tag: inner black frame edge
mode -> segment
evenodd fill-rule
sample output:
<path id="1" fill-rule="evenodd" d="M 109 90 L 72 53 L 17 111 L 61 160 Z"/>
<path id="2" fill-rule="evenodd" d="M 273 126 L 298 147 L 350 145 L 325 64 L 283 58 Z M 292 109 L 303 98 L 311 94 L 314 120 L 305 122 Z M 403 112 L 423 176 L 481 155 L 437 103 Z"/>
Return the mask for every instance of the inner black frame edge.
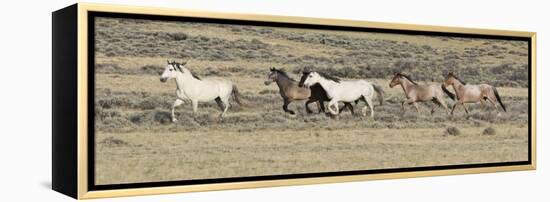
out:
<path id="1" fill-rule="evenodd" d="M 165 16 L 160 15 L 138 14 L 118 13 L 108 12 L 88 11 L 88 90 L 88 150 L 88 191 L 155 187 L 185 185 L 190 185 L 256 181 L 295 179 L 322 177 L 329 177 L 372 174 L 405 172 L 424 171 L 431 171 L 453 169 L 483 168 L 522 165 L 532 165 L 532 129 L 531 82 L 528 85 L 528 114 L 528 161 L 506 162 L 474 164 L 435 166 L 400 168 L 365 170 L 312 173 L 289 174 L 279 175 L 238 177 L 207 179 L 179 180 L 173 181 L 150 182 L 121 184 L 95 185 L 95 122 L 94 118 L 95 80 L 95 17 L 106 17 L 136 19 L 156 20 L 186 22 L 226 24 L 281 27 L 329 30 L 386 33 L 416 35 L 457 37 L 524 41 L 528 42 L 528 67 L 529 65 L 528 80 L 532 81 L 532 45 L 531 37 L 505 36 L 499 36 L 479 34 L 452 33 L 446 32 L 390 29 L 326 25 L 318 25 L 294 23 L 269 22 L 244 20 L 218 19 L 191 17 Z"/>

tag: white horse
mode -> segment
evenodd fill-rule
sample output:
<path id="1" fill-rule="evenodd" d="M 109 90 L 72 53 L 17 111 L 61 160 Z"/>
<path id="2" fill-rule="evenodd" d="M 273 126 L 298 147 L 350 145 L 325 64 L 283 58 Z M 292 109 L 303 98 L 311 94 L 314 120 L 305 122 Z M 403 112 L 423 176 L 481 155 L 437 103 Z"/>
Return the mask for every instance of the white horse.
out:
<path id="1" fill-rule="evenodd" d="M 176 92 L 177 97 L 172 106 L 171 113 L 171 118 L 173 122 L 177 121 L 174 114 L 175 108 L 185 102 L 185 100 L 190 100 L 193 107 L 193 116 L 196 117 L 198 105 L 199 102 L 203 102 L 215 100 L 222 112 L 219 118 L 223 118 L 230 105 L 228 99 L 232 96 L 239 105 L 241 105 L 240 99 L 240 95 L 236 86 L 231 81 L 219 79 L 205 79 L 203 80 L 194 75 L 186 68 L 184 66 L 186 62 L 183 63 L 169 62 L 160 78 L 160 82 L 165 82 L 170 79 L 175 79 L 177 87 Z"/>
<path id="2" fill-rule="evenodd" d="M 383 93 L 382 88 L 371 83 L 365 80 L 357 80 L 341 81 L 337 78 L 332 77 L 318 72 L 310 72 L 305 81 L 304 80 L 304 85 L 311 86 L 316 84 L 320 84 L 327 93 L 330 100 L 327 106 L 332 115 L 338 115 L 338 104 L 340 101 L 345 102 L 352 102 L 361 99 L 367 104 L 370 109 L 370 116 L 373 117 L 374 115 L 372 99 L 373 99 L 374 93 L 376 91 L 380 100 L 380 104 L 384 103 L 383 102 Z M 363 116 L 366 116 L 367 107 L 362 108 Z"/>

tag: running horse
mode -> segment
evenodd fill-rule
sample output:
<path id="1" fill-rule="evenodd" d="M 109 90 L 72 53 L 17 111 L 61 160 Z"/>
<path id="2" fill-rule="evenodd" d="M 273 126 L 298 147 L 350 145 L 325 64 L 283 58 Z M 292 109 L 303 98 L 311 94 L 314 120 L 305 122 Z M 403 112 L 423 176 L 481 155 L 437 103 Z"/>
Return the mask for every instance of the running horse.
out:
<path id="1" fill-rule="evenodd" d="M 238 90 L 237 86 L 230 81 L 225 79 L 202 79 L 193 74 L 190 70 L 185 67 L 186 62 L 180 63 L 167 61 L 168 63 L 160 77 L 160 81 L 163 83 L 173 78 L 176 82 L 176 99 L 173 104 L 171 110 L 171 116 L 172 122 L 177 122 L 174 111 L 176 107 L 190 100 L 193 108 L 193 116 L 196 117 L 199 103 L 200 102 L 216 101 L 221 111 L 219 118 L 223 119 L 230 105 L 229 100 L 231 96 L 240 106 L 242 104 L 240 99 L 241 95 Z"/>
<path id="2" fill-rule="evenodd" d="M 337 115 L 339 110 L 338 106 L 338 102 L 352 102 L 359 99 L 365 102 L 367 106 L 364 107 L 362 111 L 364 116 L 366 116 L 366 110 L 368 106 L 370 109 L 370 116 L 374 117 L 374 104 L 372 100 L 376 91 L 381 105 L 383 104 L 383 92 L 380 87 L 366 80 L 349 80 L 343 81 L 335 77 L 319 72 L 313 71 L 308 73 L 303 85 L 310 87 L 318 83 L 325 90 L 330 100 L 328 104 L 328 109 L 332 115 Z"/>
<path id="3" fill-rule="evenodd" d="M 325 109 L 324 102 L 326 102 L 330 101 L 330 99 L 327 94 L 326 92 L 320 84 L 316 84 L 309 87 L 309 88 L 312 92 L 312 94 L 309 100 L 305 102 L 306 110 L 308 113 L 312 113 L 308 106 L 309 104 L 313 102 L 317 102 L 319 112 L 317 113 L 321 113 L 321 110 L 324 114 L 325 113 Z M 304 83 L 307 78 L 307 77 L 312 70 L 309 68 L 305 68 L 302 72 L 302 76 L 298 84 L 299 87 L 304 87 Z M 354 114 L 354 109 L 350 102 L 344 102 L 344 106 L 338 110 L 340 114 L 344 109 L 348 108 L 353 116 Z M 358 104 L 359 99 L 358 101 L 357 99 L 354 104 Z"/>
<path id="4" fill-rule="evenodd" d="M 308 114 L 312 112 L 307 105 L 313 102 L 317 102 L 319 112 L 325 112 L 325 108 L 323 102 L 329 100 L 327 96 L 325 91 L 320 86 L 312 88 L 308 88 L 302 87 L 296 84 L 296 81 L 289 77 L 285 71 L 281 69 L 277 69 L 273 67 L 270 71 L 264 84 L 269 85 L 273 82 L 275 82 L 279 88 L 279 92 L 284 101 L 283 108 L 284 111 L 292 115 L 296 115 L 294 111 L 288 109 L 288 106 L 291 102 L 301 100 L 306 100 L 305 107 Z M 343 107 L 348 107 L 353 114 L 353 108 L 350 103 L 343 103 L 346 105 Z M 340 112 L 342 111 L 340 108 Z"/>
<path id="5" fill-rule="evenodd" d="M 424 102 L 431 101 L 437 105 L 443 108 L 448 112 L 448 108 L 444 98 L 444 94 L 445 94 L 452 99 L 454 99 L 454 95 L 444 87 L 444 85 L 433 84 L 427 85 L 423 85 L 419 84 L 414 81 L 407 75 L 397 72 L 394 76 L 389 85 L 390 89 L 400 84 L 404 92 L 407 99 L 401 102 L 402 111 L 405 112 L 405 104 L 412 104 L 415 108 L 418 114 L 419 113 L 419 109 L 416 102 Z M 432 115 L 435 111 L 435 104 L 430 111 Z"/>
<path id="6" fill-rule="evenodd" d="M 457 105 L 462 105 L 466 113 L 469 114 L 469 110 L 467 108 L 463 103 L 475 103 L 480 102 L 483 111 L 484 107 L 484 101 L 489 101 L 498 112 L 498 108 L 496 104 L 497 100 L 504 111 L 506 113 L 506 108 L 502 101 L 496 88 L 493 86 L 487 84 L 483 84 L 473 85 L 467 84 L 460 79 L 452 72 L 447 74 L 443 85 L 446 86 L 452 85 L 457 97 L 457 101 L 451 111 L 452 115 Z"/>

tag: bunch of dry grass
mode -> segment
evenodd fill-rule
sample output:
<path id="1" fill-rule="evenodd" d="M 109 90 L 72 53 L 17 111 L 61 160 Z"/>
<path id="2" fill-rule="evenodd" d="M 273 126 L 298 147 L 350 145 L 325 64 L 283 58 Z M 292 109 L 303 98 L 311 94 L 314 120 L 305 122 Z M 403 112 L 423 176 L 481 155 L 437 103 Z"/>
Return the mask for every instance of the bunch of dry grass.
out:
<path id="1" fill-rule="evenodd" d="M 485 129 L 484 130 L 482 134 L 485 135 L 496 135 L 496 130 L 491 127 L 489 127 Z"/>
<path id="2" fill-rule="evenodd" d="M 445 134 L 455 136 L 457 136 L 461 134 L 459 129 L 456 127 L 448 127 L 445 132 Z"/>

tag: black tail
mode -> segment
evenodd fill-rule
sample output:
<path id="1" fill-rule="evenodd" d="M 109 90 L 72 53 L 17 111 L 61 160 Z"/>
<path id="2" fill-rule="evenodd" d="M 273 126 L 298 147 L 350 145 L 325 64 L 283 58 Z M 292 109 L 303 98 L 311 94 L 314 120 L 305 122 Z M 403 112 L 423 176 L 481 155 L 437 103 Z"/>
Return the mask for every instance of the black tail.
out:
<path id="1" fill-rule="evenodd" d="M 494 94 L 497 99 L 497 100 L 505 112 L 507 111 L 505 106 L 502 102 L 498 92 L 496 88 L 494 87 L 492 87 Z"/>
<path id="2" fill-rule="evenodd" d="M 242 95 L 240 94 L 238 89 L 236 85 L 233 85 L 232 94 L 233 98 L 238 104 L 242 106 L 243 105 L 241 101 L 241 99 Z"/>
<path id="3" fill-rule="evenodd" d="M 442 84 L 441 87 L 442 89 L 445 93 L 447 95 L 453 100 L 455 100 L 455 95 L 445 88 L 444 84 Z"/>
<path id="4" fill-rule="evenodd" d="M 373 87 L 376 92 L 377 92 L 380 104 L 381 105 L 383 105 L 384 100 L 383 98 L 384 94 L 383 89 L 379 86 L 375 84 L 373 84 Z"/>

